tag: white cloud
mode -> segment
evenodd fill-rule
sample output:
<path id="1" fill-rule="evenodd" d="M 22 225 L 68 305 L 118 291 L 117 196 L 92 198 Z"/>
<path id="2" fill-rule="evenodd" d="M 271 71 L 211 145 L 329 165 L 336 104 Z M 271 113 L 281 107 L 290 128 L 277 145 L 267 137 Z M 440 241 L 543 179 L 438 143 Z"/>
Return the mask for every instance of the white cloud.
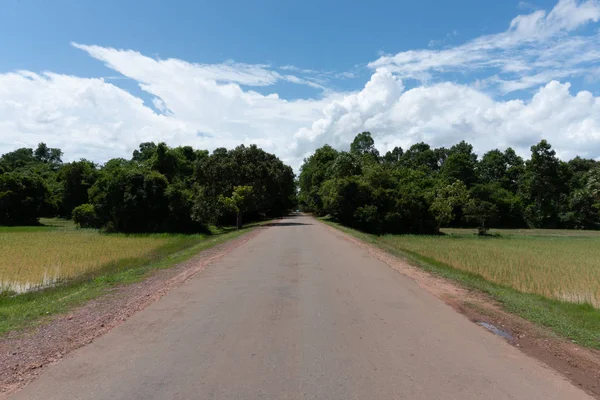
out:
<path id="1" fill-rule="evenodd" d="M 552 81 L 540 89 L 531 100 L 496 101 L 487 95 L 469 86 L 447 83 L 418 87 L 403 92 L 403 83 L 388 70 L 379 69 L 361 92 L 348 95 L 326 107 L 321 118 L 313 123 L 310 128 L 300 130 L 297 135 L 300 150 L 308 150 L 325 143 L 347 148 L 356 133 L 365 130 L 371 130 L 381 151 L 387 151 L 398 145 L 406 148 L 417 142 L 424 141 L 434 146 L 450 146 L 462 140 L 472 143 L 479 153 L 495 148 L 515 147 L 522 155 L 529 155 L 529 147 L 544 138 L 550 141 L 562 157 L 569 158 L 579 155 L 596 158 L 600 156 L 600 100 L 589 92 L 583 91 L 574 95 L 569 92 L 570 85 Z"/>
<path id="2" fill-rule="evenodd" d="M 188 129 L 185 123 L 155 113 L 143 104 L 142 100 L 101 79 L 86 79 L 50 73 L 40 75 L 24 71 L 14 73 L 0 74 L 0 131 L 2 138 L 0 146 L 0 154 L 22 146 L 33 146 L 41 141 L 46 141 L 49 145 L 62 148 L 69 157 L 84 157 L 95 160 L 105 160 L 111 157 L 126 155 L 138 143 L 149 138 L 163 138 L 170 141 L 176 140 Z"/>
<path id="3" fill-rule="evenodd" d="M 262 66 L 256 67 L 242 65 L 238 71 L 233 65 L 225 67 L 222 75 L 216 66 L 201 66 L 177 60 L 155 60 L 132 51 L 123 51 L 93 46 L 79 46 L 107 63 L 113 69 L 138 82 L 142 89 L 153 96 L 152 105 L 165 114 L 157 114 L 140 99 L 102 79 L 92 79 L 48 73 L 40 74 L 25 71 L 0 74 L 0 154 L 22 146 L 34 146 L 40 141 L 46 141 L 49 145 L 62 148 L 68 159 L 85 157 L 102 162 L 112 157 L 127 157 L 142 141 L 165 141 L 173 145 L 188 144 L 203 148 L 232 147 L 242 143 L 256 143 L 287 160 L 292 155 L 287 149 L 294 132 L 317 118 L 326 103 L 341 95 L 333 93 L 322 99 L 287 101 L 275 94 L 265 95 L 249 90 L 244 90 L 237 82 L 261 84 L 272 78 Z"/>
<path id="4" fill-rule="evenodd" d="M 461 45 L 440 50 L 411 50 L 391 55 L 385 55 L 368 65 L 374 69 L 385 67 L 402 77 L 428 81 L 435 77 L 443 78 L 443 74 L 449 72 L 482 71 L 491 71 L 492 75 L 499 74 L 501 82 L 516 80 L 516 85 L 504 84 L 499 88 L 504 93 L 515 90 L 524 89 L 548 82 L 534 77 L 542 72 L 546 78 L 555 79 L 584 74 L 590 70 L 589 62 L 600 62 L 600 35 L 596 34 L 584 36 L 570 35 L 573 30 L 600 20 L 600 3 L 596 0 L 587 0 L 582 2 L 574 0 L 560 0 L 549 13 L 539 10 L 514 18 L 505 32 L 482 36 Z"/>
<path id="5" fill-rule="evenodd" d="M 190 79 L 198 79 L 209 80 L 226 83 L 234 83 L 249 86 L 267 86 L 272 85 L 281 80 L 286 80 L 293 83 L 313 85 L 309 82 L 292 75 L 282 75 L 270 69 L 270 65 L 255 65 L 231 62 L 220 64 L 203 64 L 191 63 L 177 59 L 156 60 L 131 50 L 119 50 L 112 48 L 72 43 L 73 46 L 86 52 L 93 57 L 106 63 L 108 67 L 130 77 L 135 75 L 138 81 L 143 82 L 148 75 L 154 76 L 168 74 L 173 74 Z M 136 64 L 126 64 L 131 60 L 135 60 Z"/>
<path id="6" fill-rule="evenodd" d="M 134 51 L 78 44 L 74 45 L 123 76 L 93 79 L 50 73 L 38 74 L 26 71 L 0 73 L 0 154 L 23 146 L 34 146 L 41 141 L 64 150 L 67 160 L 83 157 L 102 162 L 112 157 L 128 157 L 141 141 L 165 141 L 171 145 L 188 144 L 200 148 L 232 147 L 241 143 L 255 143 L 298 168 L 304 156 L 326 143 L 345 149 L 359 131 L 371 130 L 381 151 L 400 145 L 405 148 L 421 140 L 436 146 L 449 146 L 463 139 L 473 143 L 478 152 L 512 146 L 527 156 L 529 147 L 544 137 L 552 143 L 562 157 L 569 158 L 578 155 L 600 158 L 600 100 L 589 92 L 572 93 L 568 81 L 573 75 L 592 80 L 599 78 L 600 43 L 598 34 L 577 37 L 575 29 L 600 18 L 600 8 L 596 1 L 561 0 L 549 14 L 539 11 L 515 18 L 506 32 L 477 38 L 461 46 L 440 50 L 415 50 L 382 57 L 370 64 L 374 71 L 362 90 L 345 94 L 327 89 L 327 79 L 356 77 L 351 73 L 321 72 L 287 66 L 279 68 L 230 62 L 219 64 L 197 64 L 175 59 L 155 59 Z M 261 86 L 264 91 L 282 80 L 323 89 L 319 98 L 290 100 L 280 98 L 276 93 L 262 94 L 248 88 Z M 444 82 L 440 74 L 445 71 L 478 70 L 491 69 L 489 76 L 461 84 Z M 500 101 L 487 91 L 491 86 L 505 92 L 536 87 L 532 95 L 523 100 Z M 118 77 L 133 80 L 149 95 L 151 105 L 110 82 Z M 417 78 L 427 83 L 407 90 L 402 80 L 408 77 Z"/>

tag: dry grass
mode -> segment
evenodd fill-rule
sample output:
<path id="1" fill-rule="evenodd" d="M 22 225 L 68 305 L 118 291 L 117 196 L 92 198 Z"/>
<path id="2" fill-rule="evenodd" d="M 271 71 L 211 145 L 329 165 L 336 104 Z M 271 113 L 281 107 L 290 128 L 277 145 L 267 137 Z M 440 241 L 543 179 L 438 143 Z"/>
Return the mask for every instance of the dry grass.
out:
<path id="1" fill-rule="evenodd" d="M 75 230 L 62 227 L 57 229 L 40 228 L 20 229 L 0 229 L 0 289 L 23 292 L 35 287 L 45 286 L 60 280 L 71 278 L 95 271 L 101 268 L 130 259 L 137 259 L 150 256 L 154 252 L 173 241 L 170 236 L 141 236 L 107 235 L 91 230 Z"/>
<path id="2" fill-rule="evenodd" d="M 424 256 L 446 264 L 452 267 L 477 274 L 492 282 L 512 287 L 520 291 L 539 294 L 547 297 L 579 303 L 590 303 L 596 307 L 600 307 L 600 235 L 596 232 L 558 231 L 520 231 L 500 230 L 501 236 L 481 238 L 464 232 L 472 232 L 469 230 L 446 230 L 447 236 L 386 236 L 379 239 L 387 244 L 399 249 Z"/>

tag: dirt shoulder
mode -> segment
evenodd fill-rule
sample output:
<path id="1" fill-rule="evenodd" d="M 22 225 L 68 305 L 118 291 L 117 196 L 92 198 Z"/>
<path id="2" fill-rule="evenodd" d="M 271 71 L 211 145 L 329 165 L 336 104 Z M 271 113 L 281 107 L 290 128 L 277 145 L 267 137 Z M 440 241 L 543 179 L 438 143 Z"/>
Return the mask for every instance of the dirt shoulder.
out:
<path id="1" fill-rule="evenodd" d="M 11 332 L 0 339 L 0 399 L 5 398 L 41 374 L 45 367 L 60 360 L 66 354 L 91 342 L 96 338 L 124 322 L 133 314 L 159 299 L 171 290 L 179 286 L 210 264 L 257 235 L 266 228 L 258 227 L 241 236 L 201 252 L 190 259 L 172 268 L 156 271 L 140 283 L 115 287 L 109 293 L 91 301 L 68 314 L 58 316 L 36 328 L 25 332 Z"/>
<path id="2" fill-rule="evenodd" d="M 575 385 L 580 387 L 595 398 L 600 399 L 600 351 L 581 347 L 564 339 L 558 337 L 548 330 L 538 326 L 516 315 L 504 311 L 496 301 L 483 293 L 467 289 L 454 282 L 429 273 L 373 245 L 364 242 L 348 234 L 328 225 L 323 224 L 337 235 L 369 251 L 369 253 L 399 272 L 411 278 L 422 288 L 439 298 L 472 321 L 479 324 L 483 323 L 490 324 L 490 328 L 497 328 L 509 336 L 506 340 L 526 354 L 537 359 L 552 369 L 558 372 Z"/>

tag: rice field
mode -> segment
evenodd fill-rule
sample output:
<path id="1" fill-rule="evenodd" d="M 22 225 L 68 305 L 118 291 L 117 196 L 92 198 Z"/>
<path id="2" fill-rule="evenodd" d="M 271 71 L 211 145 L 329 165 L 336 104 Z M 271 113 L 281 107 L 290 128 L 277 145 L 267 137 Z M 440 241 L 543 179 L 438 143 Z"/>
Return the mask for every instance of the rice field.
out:
<path id="1" fill-rule="evenodd" d="M 520 291 L 539 294 L 551 298 L 577 303 L 589 303 L 600 309 L 600 233 L 588 231 L 534 230 L 497 230 L 498 237 L 478 237 L 473 234 L 474 230 L 454 229 L 447 229 L 444 236 L 387 235 L 377 239 L 385 244 L 397 249 L 427 257 L 458 269 L 478 274 L 490 281 L 515 288 Z"/>
<path id="2" fill-rule="evenodd" d="M 71 225 L 65 222 L 60 222 L 49 227 L 20 227 L 0 229 L 0 291 L 11 291 L 22 293 L 37 288 L 48 286 L 60 281 L 92 273 L 103 268 L 115 268 L 130 261 L 150 260 L 166 247 L 180 245 L 183 239 L 177 236 L 167 235 L 157 235 L 135 236 L 102 234 L 94 230 L 83 230 L 73 229 Z"/>

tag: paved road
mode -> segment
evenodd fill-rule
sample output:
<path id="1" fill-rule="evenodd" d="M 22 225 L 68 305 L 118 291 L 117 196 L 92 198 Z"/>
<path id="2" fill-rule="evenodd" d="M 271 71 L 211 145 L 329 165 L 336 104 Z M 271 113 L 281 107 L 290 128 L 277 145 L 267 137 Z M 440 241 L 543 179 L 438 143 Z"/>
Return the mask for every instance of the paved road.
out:
<path id="1" fill-rule="evenodd" d="M 495 336 L 475 325 L 401 275 L 309 217 L 284 219 L 236 249 L 180 287 L 91 344 L 71 354 L 14 397 L 27 400 L 106 399 L 277 399 L 367 400 L 400 399 L 590 399 L 585 394 L 554 373 Z"/>

